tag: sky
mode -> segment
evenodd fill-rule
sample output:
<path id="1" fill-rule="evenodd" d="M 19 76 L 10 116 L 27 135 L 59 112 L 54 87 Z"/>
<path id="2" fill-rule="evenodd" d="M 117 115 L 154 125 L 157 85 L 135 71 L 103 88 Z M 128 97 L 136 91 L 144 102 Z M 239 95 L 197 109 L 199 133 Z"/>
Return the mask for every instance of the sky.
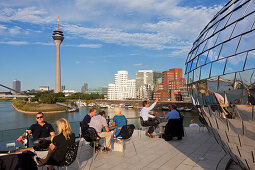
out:
<path id="1" fill-rule="evenodd" d="M 172 68 L 184 68 L 187 55 L 194 41 L 202 30 L 212 18 L 228 1 L 223 0 L 116 0 L 42 0 L 0 0 L 0 84 L 12 87 L 12 81 L 16 79 L 21 81 L 22 90 L 34 89 L 38 90 L 40 86 L 48 86 L 54 90 L 55 81 L 56 47 L 51 36 L 57 25 L 57 15 L 60 19 L 60 30 L 63 31 L 65 38 L 61 45 L 60 53 L 61 57 L 61 84 L 65 85 L 66 89 L 80 91 L 83 84 L 87 82 L 90 89 L 106 86 L 110 83 L 114 83 L 114 75 L 120 70 L 128 70 L 130 79 L 135 79 L 135 73 L 139 70 L 148 70 L 165 71 Z M 0 91 L 8 91 L 1 87 Z"/>

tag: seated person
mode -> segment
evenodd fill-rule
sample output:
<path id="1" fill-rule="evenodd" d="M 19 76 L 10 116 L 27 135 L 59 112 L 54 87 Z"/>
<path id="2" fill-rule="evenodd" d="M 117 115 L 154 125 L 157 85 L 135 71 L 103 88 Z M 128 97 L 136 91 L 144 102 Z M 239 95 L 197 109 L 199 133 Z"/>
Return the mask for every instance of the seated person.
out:
<path id="1" fill-rule="evenodd" d="M 165 131 L 165 140 L 167 141 L 172 140 L 172 137 L 178 137 L 178 140 L 181 140 L 184 133 L 183 128 L 183 119 L 180 114 L 176 109 L 177 108 L 176 105 L 169 105 L 170 112 L 167 113 L 165 117 L 167 119 L 168 123 L 166 124 Z"/>
<path id="2" fill-rule="evenodd" d="M 82 128 L 84 128 L 84 130 L 89 127 L 89 124 L 92 117 L 96 115 L 96 110 L 97 112 L 96 108 L 91 108 L 90 111 L 90 113 L 85 116 L 82 122 Z"/>
<path id="3" fill-rule="evenodd" d="M 74 133 L 71 133 L 71 129 L 70 125 L 66 119 L 62 118 L 56 122 L 58 131 L 59 134 L 52 139 L 52 143 L 50 144 L 48 153 L 45 159 L 42 159 L 38 157 L 37 156 L 38 166 L 49 165 L 48 168 L 49 170 L 53 170 L 55 165 L 57 166 L 65 160 L 65 153 L 67 152 L 67 148 L 73 144 L 75 143 L 75 137 Z"/>
<path id="4" fill-rule="evenodd" d="M 35 141 L 41 138 L 43 138 L 47 140 L 51 140 L 55 135 L 54 129 L 53 129 L 52 125 L 44 121 L 44 114 L 42 112 L 38 112 L 36 115 L 36 119 L 37 123 L 31 125 L 27 131 L 29 134 L 33 136 L 33 140 Z M 20 143 L 25 136 L 25 133 L 16 140 Z"/>
<path id="5" fill-rule="evenodd" d="M 110 147 L 112 133 L 110 131 L 109 133 L 109 128 L 107 122 L 105 118 L 105 112 L 101 110 L 99 111 L 99 115 L 92 117 L 90 122 L 89 127 L 91 127 L 95 129 L 99 137 L 104 138 L 105 138 L 105 142 L 104 144 L 105 148 L 102 150 L 105 152 L 111 151 Z M 103 128 L 105 128 L 106 132 L 102 132 Z"/>
<path id="6" fill-rule="evenodd" d="M 196 124 L 194 119 L 190 121 L 192 122 L 189 124 L 189 127 L 200 127 L 197 123 Z"/>
<path id="7" fill-rule="evenodd" d="M 121 130 L 122 126 L 127 125 L 127 120 L 125 116 L 121 113 L 121 109 L 119 107 L 115 107 L 114 110 L 115 117 L 114 115 L 113 120 L 112 126 L 114 126 L 115 127 L 113 133 L 114 138 L 116 138 L 119 134 Z M 122 140 L 120 140 L 119 141 L 122 145 Z M 113 138 L 112 140 L 112 145 L 113 143 Z"/>
<path id="8" fill-rule="evenodd" d="M 153 138 L 152 134 L 158 125 L 158 121 L 155 121 L 157 116 L 152 116 L 154 115 L 149 114 L 149 110 L 150 112 L 156 105 L 158 101 L 158 99 L 157 97 L 155 101 L 150 107 L 150 103 L 149 105 L 148 101 L 143 101 L 143 107 L 140 113 L 140 115 L 142 118 L 145 126 L 149 126 L 148 132 L 146 134 L 151 138 Z"/>

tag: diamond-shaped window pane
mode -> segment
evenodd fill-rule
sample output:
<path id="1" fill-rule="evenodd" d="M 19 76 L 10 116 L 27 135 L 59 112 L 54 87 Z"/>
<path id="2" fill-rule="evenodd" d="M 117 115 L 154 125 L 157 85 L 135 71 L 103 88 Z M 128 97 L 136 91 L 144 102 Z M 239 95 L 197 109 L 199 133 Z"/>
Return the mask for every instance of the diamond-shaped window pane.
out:
<path id="1" fill-rule="evenodd" d="M 222 75 L 224 70 L 226 59 L 223 59 L 212 63 L 211 76 L 209 77 L 214 77 L 220 75 Z"/>
<path id="2" fill-rule="evenodd" d="M 208 56 L 206 62 L 207 63 L 214 61 L 218 59 L 218 57 L 221 47 L 221 45 L 216 46 L 218 47 L 213 48 L 209 51 Z"/>
<path id="3" fill-rule="evenodd" d="M 255 51 L 254 50 L 249 52 L 248 51 L 248 56 L 247 57 L 245 66 L 245 70 L 248 69 L 250 69 L 255 68 Z"/>
<path id="4" fill-rule="evenodd" d="M 205 52 L 200 55 L 199 54 L 198 64 L 197 62 L 198 67 L 204 65 L 207 57 L 208 52 Z"/>
<path id="5" fill-rule="evenodd" d="M 220 55 L 219 54 L 219 59 L 224 58 L 228 56 L 230 56 L 234 55 L 239 41 L 240 37 L 236 37 L 238 38 L 235 38 L 223 44 Z"/>
<path id="6" fill-rule="evenodd" d="M 247 8 L 249 3 L 247 3 L 245 4 L 241 7 L 234 11 L 233 12 L 228 22 L 228 24 L 230 24 L 234 22 L 240 18 L 240 16 L 243 16 L 245 12 L 245 11 Z"/>
<path id="7" fill-rule="evenodd" d="M 253 0 L 251 2 L 251 3 L 248 8 L 245 15 L 247 15 L 254 11 L 255 11 L 255 1 Z"/>
<path id="8" fill-rule="evenodd" d="M 254 47 L 255 41 L 255 32 L 253 29 L 253 31 L 246 34 L 241 37 L 241 39 L 240 43 L 238 47 L 237 53 L 243 52 L 248 50 L 255 49 L 255 45 Z"/>
<path id="9" fill-rule="evenodd" d="M 209 78 L 211 66 L 211 64 L 208 64 L 201 67 L 201 73 L 200 80 Z"/>
<path id="10" fill-rule="evenodd" d="M 216 45 L 228 40 L 229 40 L 229 39 L 234 27 L 234 24 L 231 25 L 227 27 L 219 33 L 219 35 L 216 42 Z"/>
<path id="11" fill-rule="evenodd" d="M 233 37 L 234 37 L 241 34 L 242 33 L 244 33 L 250 31 L 253 23 L 254 23 L 255 17 L 255 13 L 252 14 L 246 17 L 238 22 L 237 23 L 232 35 L 230 36 Z"/>
<path id="12" fill-rule="evenodd" d="M 246 56 L 247 53 L 241 53 L 241 54 L 231 57 L 227 58 L 227 61 L 225 70 L 225 74 L 235 72 L 242 71 L 244 66 L 244 63 Z"/>

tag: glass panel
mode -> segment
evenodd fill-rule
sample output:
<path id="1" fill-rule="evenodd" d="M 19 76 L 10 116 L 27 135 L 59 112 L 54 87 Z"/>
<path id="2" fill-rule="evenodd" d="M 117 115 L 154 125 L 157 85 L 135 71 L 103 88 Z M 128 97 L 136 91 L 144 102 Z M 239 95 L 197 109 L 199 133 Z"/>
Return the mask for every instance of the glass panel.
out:
<path id="1" fill-rule="evenodd" d="M 194 70 L 197 66 L 197 61 L 198 57 L 194 58 L 196 59 L 193 59 L 191 70 Z"/>
<path id="2" fill-rule="evenodd" d="M 218 77 L 213 77 L 215 78 L 211 78 L 207 80 L 207 83 L 209 88 L 209 92 L 213 92 L 217 91 L 218 83 Z"/>
<path id="3" fill-rule="evenodd" d="M 255 41 L 255 31 L 251 31 L 253 32 L 250 32 L 246 34 L 241 37 L 241 40 L 238 47 L 237 53 L 238 53 L 249 50 L 255 49 L 255 45 L 254 47 Z"/>
<path id="4" fill-rule="evenodd" d="M 241 74 L 243 85 L 244 83 L 246 87 L 250 89 L 251 89 L 252 86 L 254 89 L 255 83 L 255 71 L 253 68 L 252 70 L 248 70 L 240 73 L 240 76 Z"/>
<path id="5" fill-rule="evenodd" d="M 207 35 L 206 34 L 206 38 L 210 37 L 213 33 L 215 29 L 218 24 L 216 24 L 211 28 L 210 28 Z"/>
<path id="6" fill-rule="evenodd" d="M 251 3 L 249 6 L 247 11 L 245 15 L 246 15 L 254 11 L 255 11 L 255 1 L 253 0 L 249 3 Z"/>
<path id="7" fill-rule="evenodd" d="M 255 68 L 255 51 L 252 51 L 248 52 L 248 54 L 245 65 L 245 70 L 248 69 Z"/>
<path id="8" fill-rule="evenodd" d="M 246 56 L 247 53 L 243 53 L 232 57 L 227 58 L 227 61 L 225 70 L 225 74 L 235 72 L 242 71 L 243 69 L 244 63 Z"/>
<path id="9" fill-rule="evenodd" d="M 189 84 L 188 79 L 189 81 L 188 76 L 188 74 L 186 74 L 184 75 L 186 84 Z"/>
<path id="10" fill-rule="evenodd" d="M 227 27 L 219 33 L 219 35 L 216 42 L 216 45 L 228 40 L 233 30 L 235 24 L 233 24 Z"/>
<path id="11" fill-rule="evenodd" d="M 205 41 L 201 44 L 200 45 L 196 55 L 198 55 L 203 51 L 205 44 L 207 41 Z"/>
<path id="12" fill-rule="evenodd" d="M 212 63 L 211 75 L 209 76 L 212 77 L 222 75 L 224 70 L 226 59 L 223 59 Z"/>
<path id="13" fill-rule="evenodd" d="M 196 53 L 198 48 L 196 48 L 193 52 L 193 53 L 190 59 L 191 61 L 196 55 Z"/>
<path id="14" fill-rule="evenodd" d="M 211 64 L 208 64 L 201 67 L 201 73 L 200 80 L 204 79 L 209 78 L 210 70 L 211 68 Z"/>
<path id="15" fill-rule="evenodd" d="M 189 83 L 193 83 L 193 72 L 190 72 L 189 75 Z"/>
<path id="16" fill-rule="evenodd" d="M 244 78 L 243 77 L 241 74 L 241 72 L 237 72 L 236 74 L 236 78 L 235 83 L 233 88 L 235 89 L 234 91 L 236 95 L 236 99 L 239 99 L 239 104 L 246 104 L 248 100 L 248 94 L 246 88 L 247 90 L 247 86 L 243 81 Z"/>
<path id="17" fill-rule="evenodd" d="M 235 77 L 235 73 L 231 73 L 233 74 L 229 74 L 220 76 L 219 81 L 219 87 L 218 91 L 220 92 L 224 91 L 228 92 L 227 91 L 233 90 L 234 83 Z"/>
<path id="18" fill-rule="evenodd" d="M 255 19 L 255 13 L 252 14 L 246 17 L 238 22 L 237 23 L 232 35 L 230 36 L 233 37 L 234 37 L 241 34 L 246 32 L 250 30 L 251 30 L 252 25 Z"/>
<path id="19" fill-rule="evenodd" d="M 220 29 L 224 28 L 224 27 L 230 16 L 229 14 L 228 16 L 227 16 L 222 20 L 220 22 L 215 32 L 219 31 Z"/>
<path id="20" fill-rule="evenodd" d="M 202 53 L 199 57 L 198 64 L 197 62 L 198 67 L 204 65 L 207 57 L 208 52 L 203 52 L 205 53 Z"/>
<path id="21" fill-rule="evenodd" d="M 187 65 L 187 73 L 191 72 L 190 71 L 190 69 L 192 61 L 190 61 Z"/>
<path id="22" fill-rule="evenodd" d="M 198 81 L 200 76 L 200 68 L 196 69 L 194 71 L 194 82 Z"/>
<path id="23" fill-rule="evenodd" d="M 219 45 L 209 51 L 208 56 L 206 62 L 207 63 L 217 60 L 218 58 L 219 53 L 222 45 Z"/>
<path id="24" fill-rule="evenodd" d="M 221 50 L 220 54 L 219 59 L 224 58 L 228 56 L 230 56 L 234 55 L 239 41 L 240 37 L 236 37 L 238 38 L 235 38 L 229 41 L 224 43 Z"/>
<path id="25" fill-rule="evenodd" d="M 244 4 L 242 7 L 241 7 L 238 9 L 234 11 L 233 12 L 228 22 L 228 24 L 232 24 L 230 23 L 234 22 L 243 16 L 244 13 L 247 8 L 249 3 Z"/>

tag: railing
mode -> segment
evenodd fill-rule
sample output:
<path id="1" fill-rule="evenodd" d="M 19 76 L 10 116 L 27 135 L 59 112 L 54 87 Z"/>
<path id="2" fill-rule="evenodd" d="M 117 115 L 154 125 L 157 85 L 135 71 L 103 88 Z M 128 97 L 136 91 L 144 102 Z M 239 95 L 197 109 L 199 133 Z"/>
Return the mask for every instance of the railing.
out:
<path id="1" fill-rule="evenodd" d="M 5 130 L 1 130 L 0 133 L 0 143 L 4 143 L 12 141 L 14 141 L 21 135 L 25 132 L 28 127 L 24 127 L 24 128 L 11 129 Z M 80 121 L 76 121 L 74 122 L 69 122 L 73 133 L 77 136 L 79 135 L 80 123 Z M 136 129 L 140 129 L 140 121 L 138 117 L 133 117 L 135 118 L 127 118 L 128 124 L 134 124 L 136 128 Z M 188 126 L 190 122 L 190 120 L 195 119 L 197 123 L 199 123 L 198 116 L 185 116 L 184 119 L 184 126 Z M 56 132 L 57 130 L 56 124 L 52 124 Z M 106 119 L 110 122 L 112 122 L 112 119 Z"/>

